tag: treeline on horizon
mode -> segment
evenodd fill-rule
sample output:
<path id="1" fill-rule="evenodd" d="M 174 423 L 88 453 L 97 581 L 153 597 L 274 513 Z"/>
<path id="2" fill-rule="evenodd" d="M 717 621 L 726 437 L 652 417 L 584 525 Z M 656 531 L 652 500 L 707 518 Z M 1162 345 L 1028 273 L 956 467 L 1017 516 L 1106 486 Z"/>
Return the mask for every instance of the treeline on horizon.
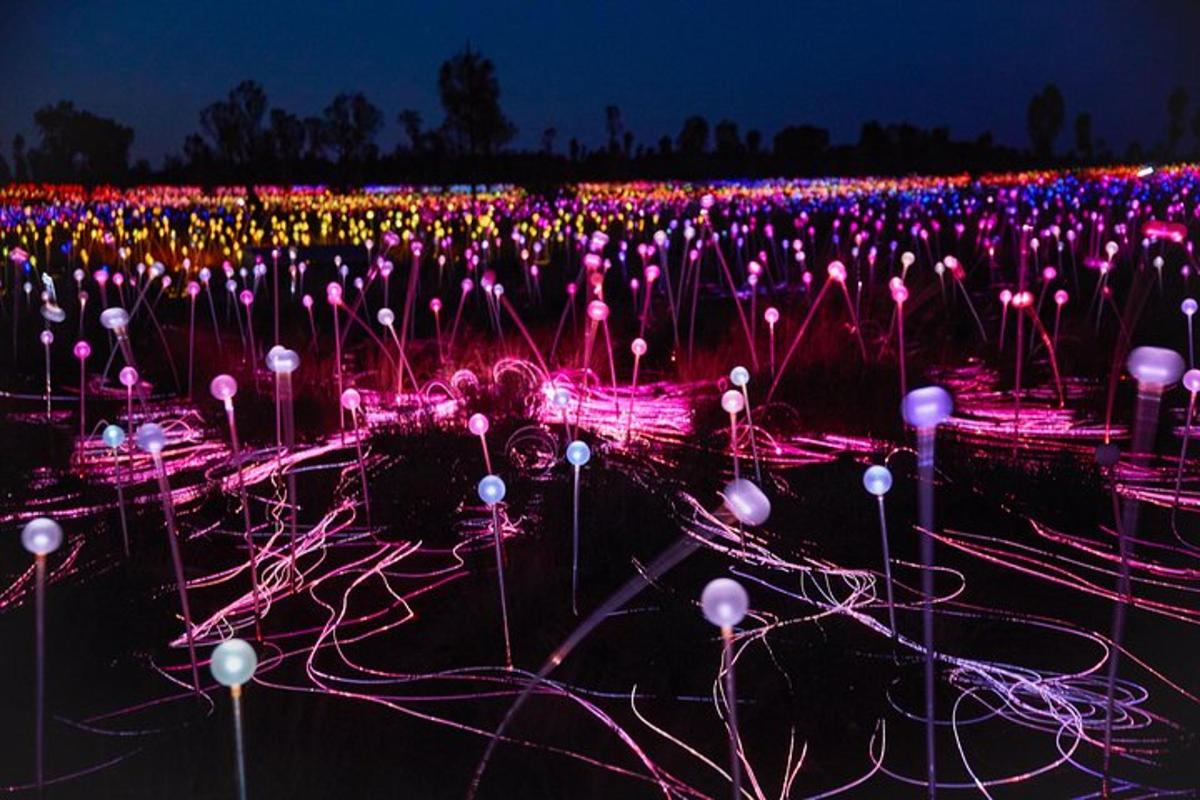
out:
<path id="1" fill-rule="evenodd" d="M 805 124 L 784 127 L 767 142 L 758 130 L 741 131 L 737 122 L 724 118 L 711 125 L 703 116 L 688 116 L 675 136 L 664 135 L 653 143 L 642 142 L 624 125 L 618 105 L 604 107 L 605 145 L 591 149 L 573 138 L 562 147 L 554 127 L 543 130 L 537 150 L 508 150 L 517 131 L 500 108 L 500 85 L 492 62 L 469 46 L 440 65 L 437 85 L 445 119 L 429 128 L 418 112 L 406 108 L 396 116 L 406 138 L 393 152 L 382 152 L 376 142 L 386 114 L 361 93 L 338 94 L 319 116 L 300 117 L 282 108 L 271 108 L 262 86 L 247 79 L 199 113 L 199 130 L 185 138 L 179 154 L 168 156 L 158 170 L 144 160 L 129 163 L 134 129 L 62 101 L 39 109 L 33 118 L 41 140 L 31 148 L 19 134 L 13 139 L 8 159 L 0 151 L 0 182 L 59 182 L 126 185 L 157 182 L 207 185 L 252 183 L 349 185 L 402 183 L 435 185 L 505 182 L 547 186 L 588 180 L 752 178 L 756 177 L 1008 171 L 1038 167 L 1070 167 L 1111 162 L 1200 158 L 1200 107 L 1189 118 L 1190 98 L 1181 86 L 1167 97 L 1168 126 L 1162 141 L 1146 148 L 1134 141 L 1121 153 L 1113 152 L 1103 138 L 1094 138 L 1091 116 L 1084 111 L 1073 117 L 1069 147 L 1056 147 L 1068 120 L 1062 92 L 1051 83 L 1032 98 L 1025 114 L 1030 145 L 1026 150 L 997 144 L 988 133 L 971 140 L 952 140 L 948 128 L 866 122 L 856 143 L 833 145 L 827 129 Z"/>

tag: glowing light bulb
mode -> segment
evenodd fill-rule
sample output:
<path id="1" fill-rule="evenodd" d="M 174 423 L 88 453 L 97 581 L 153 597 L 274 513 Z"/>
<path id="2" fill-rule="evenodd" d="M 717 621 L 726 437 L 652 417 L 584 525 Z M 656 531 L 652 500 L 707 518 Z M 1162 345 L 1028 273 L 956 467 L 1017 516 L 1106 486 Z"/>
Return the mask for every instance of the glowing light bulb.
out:
<path id="1" fill-rule="evenodd" d="M 741 387 L 746 386 L 749 382 L 751 377 L 749 370 L 742 366 L 737 366 L 731 370 L 729 377 L 730 381 L 734 386 Z"/>
<path id="2" fill-rule="evenodd" d="M 162 427 L 155 423 L 145 423 L 138 428 L 135 435 L 135 439 L 138 447 L 147 453 L 154 455 L 161 454 L 166 442 L 166 436 Z"/>
<path id="3" fill-rule="evenodd" d="M 590 461 L 591 451 L 588 445 L 582 441 L 577 440 L 570 443 L 566 449 L 566 459 L 572 466 L 581 467 Z"/>
<path id="4" fill-rule="evenodd" d="M 872 465 L 864 472 L 863 479 L 864 488 L 871 494 L 880 497 L 886 494 L 892 486 L 893 478 L 889 469 L 881 465 Z"/>
<path id="5" fill-rule="evenodd" d="M 490 506 L 494 506 L 503 500 L 506 494 L 506 487 L 504 481 L 499 477 L 495 475 L 487 475 L 480 482 L 478 486 L 478 494 L 481 500 L 486 504 Z"/>
<path id="6" fill-rule="evenodd" d="M 348 388 L 342 394 L 340 400 L 342 408 L 355 413 L 361 406 L 362 400 L 361 395 L 355 388 Z"/>
<path id="7" fill-rule="evenodd" d="M 476 413 L 469 418 L 467 427 L 470 433 L 477 436 L 482 436 L 486 434 L 490 427 L 490 421 L 483 413 Z"/>
<path id="8" fill-rule="evenodd" d="M 109 424 L 103 430 L 101 434 L 101 438 L 104 444 L 109 448 L 114 450 L 120 448 L 126 440 L 126 432 L 121 426 L 114 424 Z"/>
<path id="9" fill-rule="evenodd" d="M 127 327 L 130 318 L 128 313 L 124 308 L 118 307 L 111 307 L 101 312 L 99 320 L 101 325 L 108 330 L 115 332 L 119 332 Z"/>
<path id="10" fill-rule="evenodd" d="M 1183 358 L 1175 351 L 1163 348 L 1144 346 L 1133 349 L 1128 357 L 1126 364 L 1128 370 L 1142 388 L 1161 391 L 1177 382 L 1186 367 Z"/>
<path id="11" fill-rule="evenodd" d="M 135 367 L 127 366 L 121 369 L 118 374 L 118 379 L 121 384 L 127 388 L 131 388 L 137 385 L 139 381 L 139 374 Z"/>
<path id="12" fill-rule="evenodd" d="M 953 410 L 953 402 L 949 394 L 939 386 L 928 386 L 911 391 L 903 398 L 902 409 L 903 417 L 907 424 L 918 429 L 935 427 L 949 417 Z"/>
<path id="13" fill-rule="evenodd" d="M 704 616 L 711 624 L 723 628 L 736 626 L 743 620 L 748 610 L 748 596 L 744 588 L 736 581 L 726 578 L 718 578 L 708 583 L 701 594 L 701 606 Z"/>
<path id="14" fill-rule="evenodd" d="M 736 390 L 730 389 L 723 394 L 721 400 L 721 406 L 723 410 L 732 415 L 739 413 L 744 409 L 744 399 L 741 393 Z"/>
<path id="15" fill-rule="evenodd" d="M 63 534 L 61 527 L 54 521 L 46 517 L 38 517 L 29 521 L 22 529 L 21 540 L 23 547 L 32 554 L 38 556 L 44 556 L 55 551 L 61 545 Z"/>
<path id="16" fill-rule="evenodd" d="M 726 483 L 723 492 L 724 505 L 736 519 L 744 525 L 752 527 L 760 525 L 768 519 L 771 511 L 770 501 L 757 485 L 750 480 L 739 478 Z"/>
<path id="17" fill-rule="evenodd" d="M 253 677 L 258 663 L 256 653 L 250 644 L 240 638 L 232 638 L 223 642 L 214 649 L 211 656 L 210 669 L 217 682 L 228 687 L 240 686 L 246 683 Z"/>

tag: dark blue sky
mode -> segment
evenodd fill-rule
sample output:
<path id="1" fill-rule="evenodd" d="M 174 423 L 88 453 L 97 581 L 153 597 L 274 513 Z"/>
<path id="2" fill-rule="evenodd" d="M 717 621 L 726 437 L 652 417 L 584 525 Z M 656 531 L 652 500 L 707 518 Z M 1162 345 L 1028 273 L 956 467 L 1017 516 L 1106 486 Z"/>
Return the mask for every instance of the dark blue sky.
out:
<path id="1" fill-rule="evenodd" d="M 545 126 L 555 126 L 561 152 L 572 135 L 594 146 L 604 139 L 604 105 L 615 102 L 639 142 L 654 144 L 663 133 L 677 134 L 684 116 L 698 112 L 713 122 L 726 116 L 769 137 L 786 124 L 806 122 L 830 128 L 834 142 L 854 140 L 866 119 L 949 126 L 954 137 L 972 137 L 990 129 L 1000 142 L 1026 146 L 1025 113 L 1030 96 L 1049 80 L 1058 83 L 1067 101 L 1068 124 L 1057 145 L 1067 148 L 1074 114 L 1090 110 L 1096 136 L 1121 149 L 1135 137 L 1147 145 L 1164 137 L 1166 94 L 1182 83 L 1200 105 L 1200 2 L 1183 0 L 995 0 L 724 2 L 717 0 L 492 3 L 470 0 L 328 2 L 260 0 L 13 0 L 0 17 L 4 68 L 0 93 L 0 132 L 5 150 L 18 130 L 32 140 L 32 111 L 60 98 L 135 127 L 134 154 L 157 163 L 198 126 L 198 111 L 245 77 L 261 81 L 272 103 L 302 115 L 318 114 L 339 91 L 363 90 L 387 115 L 381 144 L 389 149 L 401 138 L 396 112 L 414 106 L 434 125 L 441 119 L 436 90 L 436 68 L 467 41 L 495 61 L 502 88 L 502 105 L 519 130 L 517 145 L 535 147 Z"/>

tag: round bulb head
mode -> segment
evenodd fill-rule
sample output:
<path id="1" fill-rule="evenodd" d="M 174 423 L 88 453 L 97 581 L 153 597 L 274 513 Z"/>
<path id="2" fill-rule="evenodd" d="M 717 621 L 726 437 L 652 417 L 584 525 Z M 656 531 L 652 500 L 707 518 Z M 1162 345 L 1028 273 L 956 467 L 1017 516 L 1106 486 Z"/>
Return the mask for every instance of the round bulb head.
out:
<path id="1" fill-rule="evenodd" d="M 1199 306 L 1196 300 L 1190 297 L 1184 299 L 1181 304 L 1181 309 L 1182 313 L 1189 317 L 1195 314 Z"/>
<path id="2" fill-rule="evenodd" d="M 741 393 L 736 390 L 730 389 L 723 394 L 721 400 L 721 406 L 723 410 L 732 415 L 739 413 L 744 409 L 744 399 Z"/>
<path id="3" fill-rule="evenodd" d="M 268 369 L 276 374 L 290 374 L 296 371 L 300 364 L 300 357 L 296 352 L 277 345 L 267 352 L 266 361 Z"/>
<path id="4" fill-rule="evenodd" d="M 27 523 L 22 530 L 21 537 L 22 544 L 27 551 L 37 556 L 44 556 L 55 551 L 61 544 L 63 536 L 63 531 L 57 523 L 46 517 L 38 517 Z"/>
<path id="5" fill-rule="evenodd" d="M 481 500 L 490 507 L 500 502 L 504 499 L 506 492 L 506 487 L 503 480 L 499 476 L 493 475 L 487 475 L 480 482 L 478 486 L 478 494 Z"/>
<path id="6" fill-rule="evenodd" d="M 390 308 L 384 307 L 378 310 L 376 316 L 378 323 L 385 327 L 389 327 L 393 325 L 395 320 L 395 314 Z"/>
<path id="7" fill-rule="evenodd" d="M 210 669 L 215 679 L 222 685 L 231 687 L 243 685 L 253 677 L 257 666 L 257 656 L 252 646 L 244 640 L 237 638 L 232 638 L 223 642 L 215 648 L 211 656 Z"/>
<path id="8" fill-rule="evenodd" d="M 115 332 L 124 329 L 128 324 L 130 318 L 128 312 L 124 308 L 118 307 L 111 307 L 101 312 L 99 320 L 102 326 L 108 330 Z"/>
<path id="9" fill-rule="evenodd" d="M 469 432 L 476 436 L 482 436 L 486 434 L 490 427 L 490 422 L 484 414 L 480 413 L 476 413 L 471 416 L 468 421 L 468 428 Z"/>
<path id="10" fill-rule="evenodd" d="M 131 388 L 138 384 L 139 379 L 139 375 L 136 369 L 130 366 L 126 366 L 121 369 L 118 375 L 120 383 L 127 388 Z"/>
<path id="11" fill-rule="evenodd" d="M 114 450 L 122 446 L 126 439 L 126 432 L 121 426 L 114 424 L 109 424 L 103 430 L 101 436 L 102 440 L 107 447 Z"/>
<path id="12" fill-rule="evenodd" d="M 712 624 L 719 627 L 732 627 L 739 624 L 744 618 L 748 609 L 748 596 L 744 588 L 736 581 L 726 578 L 718 578 L 708 583 L 701 594 L 701 605 L 704 616 Z"/>
<path id="13" fill-rule="evenodd" d="M 343 408 L 354 413 L 360 408 L 362 400 L 361 395 L 355 388 L 348 388 L 341 394 L 341 404 Z"/>
<path id="14" fill-rule="evenodd" d="M 153 455 L 160 454 L 165 446 L 166 436 L 162 427 L 155 423 L 145 423 L 137 429 L 135 436 L 138 447 L 145 452 Z"/>
<path id="15" fill-rule="evenodd" d="M 731 382 L 734 386 L 741 387 L 746 386 L 749 382 L 751 377 L 749 371 L 744 366 L 738 366 L 732 369 L 729 377 Z"/>
<path id="16" fill-rule="evenodd" d="M 744 525 L 752 527 L 759 525 L 766 521 L 770 514 L 771 505 L 769 500 L 759 487 L 749 480 L 742 478 L 728 482 L 725 486 L 723 493 L 725 507 Z"/>
<path id="17" fill-rule="evenodd" d="M 232 376 L 227 374 L 222 374 L 214 377 L 210 383 L 210 392 L 215 399 L 224 402 L 230 401 L 237 394 L 238 386 L 236 379 Z"/>
<path id="18" fill-rule="evenodd" d="M 904 397 L 902 405 L 903 418 L 908 425 L 918 429 L 922 429 L 935 427 L 949 417 L 953 410 L 953 401 L 948 392 L 937 386 L 929 386 L 913 390 Z"/>
<path id="19" fill-rule="evenodd" d="M 865 472 L 863 476 L 863 484 L 865 489 L 874 496 L 881 497 L 889 491 L 893 482 L 892 474 L 887 467 L 880 465 L 872 465 Z"/>
<path id="20" fill-rule="evenodd" d="M 1139 384 L 1139 388 L 1161 391 L 1177 382 L 1185 368 L 1184 359 L 1175 351 L 1163 348 L 1144 346 L 1133 349 L 1127 360 L 1127 369 Z"/>
<path id="21" fill-rule="evenodd" d="M 576 440 L 570 443 L 566 449 L 566 460 L 573 466 L 580 467 L 586 464 L 590 460 L 591 452 L 589 446 L 583 441 Z"/>
<path id="22" fill-rule="evenodd" d="M 1192 369 L 1186 371 L 1182 377 L 1182 382 L 1184 386 L 1189 392 L 1194 393 L 1200 392 L 1200 369 Z"/>

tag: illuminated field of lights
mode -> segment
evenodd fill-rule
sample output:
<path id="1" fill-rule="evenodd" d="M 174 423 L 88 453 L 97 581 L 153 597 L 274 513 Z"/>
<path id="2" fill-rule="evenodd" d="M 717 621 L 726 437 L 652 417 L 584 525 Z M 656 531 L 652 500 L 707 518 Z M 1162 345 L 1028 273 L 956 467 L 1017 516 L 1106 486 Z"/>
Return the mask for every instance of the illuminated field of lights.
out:
<path id="1" fill-rule="evenodd" d="M 949 797 L 1191 797 L 1199 781 L 1200 683 L 1194 657 L 1200 613 L 1200 481 L 1193 318 L 1200 281 L 1192 243 L 1200 232 L 1200 168 L 1184 166 L 1053 173 L 700 184 L 587 184 L 545 195 L 511 187 L 442 191 L 402 188 L 100 189 L 14 185 L 0 190 L 0 429 L 3 433 L 0 574 L 1 791 L 60 797 L 510 797 L 817 798 Z"/>

